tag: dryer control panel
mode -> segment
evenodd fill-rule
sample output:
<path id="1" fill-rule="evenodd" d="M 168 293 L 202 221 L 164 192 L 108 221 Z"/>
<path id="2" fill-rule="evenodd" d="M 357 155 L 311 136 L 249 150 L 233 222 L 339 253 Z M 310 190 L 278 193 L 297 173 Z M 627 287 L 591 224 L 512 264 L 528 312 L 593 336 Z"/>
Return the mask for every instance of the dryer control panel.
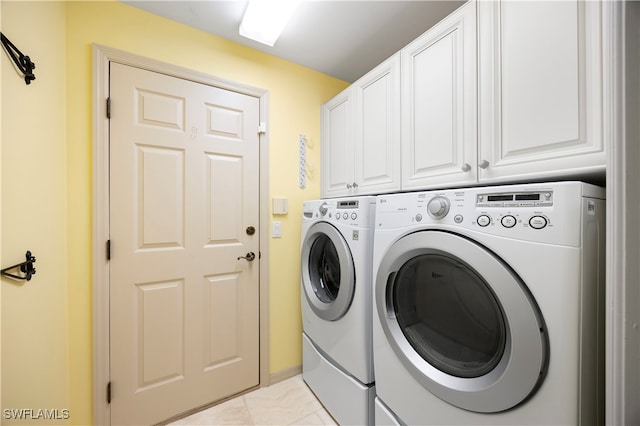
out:
<path id="1" fill-rule="evenodd" d="M 582 214 L 604 214 L 604 203 L 598 202 L 604 198 L 604 189 L 578 182 L 548 183 L 465 188 L 385 195 L 378 196 L 376 211 L 376 230 L 406 228 L 448 228 L 461 231 L 465 229 L 515 239 L 571 245 L 578 245 L 580 238 L 580 222 Z"/>
<path id="2" fill-rule="evenodd" d="M 476 201 L 476 207 L 549 207 L 553 206 L 553 190 L 544 190 L 542 191 L 513 192 L 481 193 L 477 194 Z"/>
<path id="3" fill-rule="evenodd" d="M 512 192 L 498 192 L 478 193 L 476 196 L 476 208 L 489 209 L 508 209 L 517 212 L 522 209 L 553 207 L 553 196 L 554 190 L 539 190 Z M 549 220 L 547 216 L 541 213 L 529 214 L 528 225 L 535 229 L 543 229 L 549 225 Z M 509 214 L 499 214 L 499 219 L 500 225 L 506 228 L 514 228 L 519 222 L 518 214 L 507 213 Z M 492 222 L 492 215 L 485 213 L 478 216 L 476 220 L 479 227 L 488 227 Z"/>

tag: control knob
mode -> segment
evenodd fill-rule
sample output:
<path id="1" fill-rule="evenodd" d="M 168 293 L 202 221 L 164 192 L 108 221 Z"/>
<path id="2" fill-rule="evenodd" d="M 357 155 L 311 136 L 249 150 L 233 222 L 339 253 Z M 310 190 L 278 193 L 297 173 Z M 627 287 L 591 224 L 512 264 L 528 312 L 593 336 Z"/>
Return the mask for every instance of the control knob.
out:
<path id="1" fill-rule="evenodd" d="M 319 207 L 319 211 L 321 215 L 321 216 L 325 216 L 327 214 L 328 210 L 328 206 L 326 202 L 324 203 L 322 203 Z"/>
<path id="2" fill-rule="evenodd" d="M 428 202 L 427 208 L 429 215 L 435 219 L 442 219 L 449 213 L 450 203 L 449 199 L 443 196 L 436 196 Z"/>

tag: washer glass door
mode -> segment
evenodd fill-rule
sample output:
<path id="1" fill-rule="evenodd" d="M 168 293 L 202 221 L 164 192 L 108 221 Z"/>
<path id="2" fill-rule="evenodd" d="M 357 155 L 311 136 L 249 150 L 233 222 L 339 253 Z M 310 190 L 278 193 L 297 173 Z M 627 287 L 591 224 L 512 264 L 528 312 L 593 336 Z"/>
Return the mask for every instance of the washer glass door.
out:
<path id="1" fill-rule="evenodd" d="M 442 231 L 430 230 L 409 234 L 396 241 L 389 249 L 380 263 L 376 277 L 376 308 L 386 339 L 396 355 L 416 380 L 432 393 L 453 405 L 476 412 L 497 412 L 509 409 L 521 403 L 535 393 L 544 378 L 548 361 L 548 338 L 540 310 L 525 284 L 506 263 L 485 247 L 461 235 Z"/>
<path id="2" fill-rule="evenodd" d="M 314 313 L 324 320 L 333 321 L 340 319 L 348 310 L 352 302 L 355 286 L 355 273 L 351 252 L 345 239 L 335 227 L 325 222 L 318 222 L 310 227 L 302 246 L 302 285 L 305 296 Z"/>

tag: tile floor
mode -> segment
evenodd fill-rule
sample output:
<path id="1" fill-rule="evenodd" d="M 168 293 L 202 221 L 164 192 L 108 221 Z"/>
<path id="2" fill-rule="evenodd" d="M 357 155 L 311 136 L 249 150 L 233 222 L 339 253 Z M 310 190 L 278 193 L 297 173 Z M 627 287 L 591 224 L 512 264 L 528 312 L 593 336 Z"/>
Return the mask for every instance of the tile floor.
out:
<path id="1" fill-rule="evenodd" d="M 259 389 L 212 407 L 171 423 L 170 425 L 327 425 L 337 425 L 334 419 L 329 415 L 304 382 L 300 374 L 291 378 L 264 388 Z"/>

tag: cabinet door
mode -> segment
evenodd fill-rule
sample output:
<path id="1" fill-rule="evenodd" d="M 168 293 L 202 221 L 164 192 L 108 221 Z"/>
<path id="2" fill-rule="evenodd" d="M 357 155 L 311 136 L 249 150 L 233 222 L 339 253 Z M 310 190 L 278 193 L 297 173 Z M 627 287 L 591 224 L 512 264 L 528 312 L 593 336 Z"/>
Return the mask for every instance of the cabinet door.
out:
<path id="1" fill-rule="evenodd" d="M 479 96 L 480 148 L 480 181 L 515 179 L 545 178 L 604 170 L 606 160 L 602 134 L 601 25 L 601 2 L 564 0 L 560 1 L 503 1 L 479 2 Z"/>
<path id="2" fill-rule="evenodd" d="M 321 196 L 325 198 L 352 195 L 352 186 L 354 181 L 353 162 L 353 99 L 351 86 L 326 103 L 322 108 L 322 145 L 321 149 L 322 187 Z"/>
<path id="3" fill-rule="evenodd" d="M 400 54 L 396 54 L 375 68 L 353 84 L 355 99 L 355 131 L 354 146 L 355 174 L 354 185 L 358 194 L 370 194 L 388 192 L 400 189 Z"/>
<path id="4" fill-rule="evenodd" d="M 477 146 L 477 101 L 476 32 L 476 2 L 468 2 L 406 47 L 401 51 L 402 71 L 402 189 L 412 189 L 458 185 L 476 182 Z"/>

